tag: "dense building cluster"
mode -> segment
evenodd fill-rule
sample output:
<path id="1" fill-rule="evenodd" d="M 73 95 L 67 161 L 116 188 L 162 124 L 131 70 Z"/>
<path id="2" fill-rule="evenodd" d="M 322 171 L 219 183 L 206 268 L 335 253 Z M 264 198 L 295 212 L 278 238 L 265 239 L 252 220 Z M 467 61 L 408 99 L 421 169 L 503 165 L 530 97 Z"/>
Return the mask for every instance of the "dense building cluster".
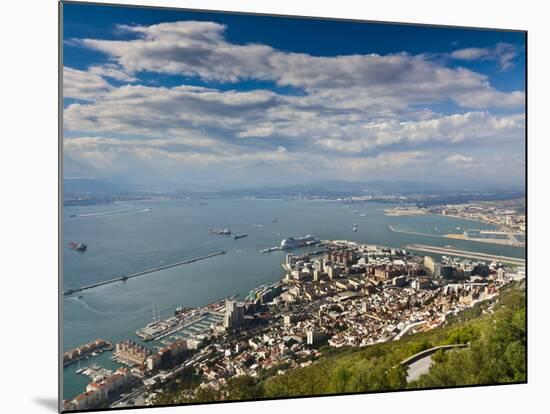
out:
<path id="1" fill-rule="evenodd" d="M 158 352 L 154 354 L 149 354 L 144 362 L 145 362 L 145 369 L 150 372 L 158 369 L 162 367 L 168 367 L 172 366 L 174 362 L 178 360 L 188 348 L 187 340 L 178 340 L 158 350 Z"/>
<path id="2" fill-rule="evenodd" d="M 261 286 L 251 291 L 242 303 L 232 297 L 201 308 L 176 311 L 176 316 L 149 324 L 147 335 L 176 335 L 181 325 L 190 326 L 208 315 L 210 326 L 194 337 L 170 341 L 160 340 L 165 346 L 154 352 L 132 340 L 116 343 L 116 358 L 133 366 L 131 371 L 117 371 L 116 376 L 92 383 L 82 395 L 67 403 L 71 409 L 96 408 L 112 403 L 112 396 L 128 382 L 129 375 L 141 384 L 134 396 L 153 403 L 156 390 L 185 372 L 193 372 L 201 378 L 200 387 L 220 388 L 228 379 L 242 375 L 257 377 L 269 370 L 273 374 L 310 364 L 323 353 L 324 347 L 363 346 L 399 339 L 406 335 L 434 328 L 444 323 L 448 315 L 454 315 L 478 302 L 496 297 L 502 284 L 525 277 L 525 269 L 506 267 L 499 263 L 487 263 L 464 259 L 421 257 L 404 250 L 371 245 L 363 245 L 348 241 L 324 241 L 324 250 L 302 255 L 287 254 L 283 264 L 284 276 L 278 283 Z"/>
<path id="3" fill-rule="evenodd" d="M 435 328 L 443 323 L 448 315 L 456 314 L 480 301 L 492 298 L 499 293 L 497 288 L 511 279 L 521 277 L 521 268 L 515 274 L 497 262 L 489 264 L 445 258 L 440 262 L 430 257 L 420 257 L 403 250 L 340 241 L 326 243 L 327 253 L 316 256 L 287 254 L 284 265 L 285 275 L 281 282 L 270 287 L 280 293 L 262 306 L 249 307 L 243 303 L 249 319 L 242 319 L 238 332 L 226 328 L 225 335 L 218 334 L 214 343 L 200 350 L 202 358 L 196 369 L 204 378 L 203 386 L 219 387 L 229 378 L 238 375 L 259 376 L 263 370 L 275 369 L 281 372 L 293 367 L 309 365 L 320 353 L 319 347 L 326 344 L 333 347 L 350 346 L 363 346 L 398 339 L 412 333 Z M 234 312 L 233 304 L 226 311 L 226 319 Z"/>
<path id="4" fill-rule="evenodd" d="M 142 366 L 146 360 L 151 354 L 150 350 L 132 340 L 125 340 L 127 341 L 118 342 L 115 346 L 115 351 L 114 356 L 118 361 L 126 363 L 130 365 Z"/>
<path id="5" fill-rule="evenodd" d="M 470 204 L 449 205 L 437 206 L 430 209 L 430 212 L 438 214 L 480 221 L 505 227 L 510 230 L 515 230 L 521 232 L 525 232 L 526 228 L 526 216 L 524 212 L 520 212 L 517 208 L 506 208 L 484 203 Z"/>
<path id="6" fill-rule="evenodd" d="M 84 393 L 80 394 L 73 399 L 63 401 L 63 411 L 96 409 L 105 406 L 110 399 L 112 399 L 113 395 L 117 395 L 135 381 L 135 378 L 127 368 L 120 368 L 111 375 L 100 380 L 88 384 Z"/>
<path id="7" fill-rule="evenodd" d="M 112 349 L 112 344 L 109 342 L 102 339 L 96 339 L 96 340 L 87 344 L 82 345 L 78 347 L 63 353 L 63 361 L 64 365 L 68 365 L 94 353 L 100 352 L 108 349 Z"/>

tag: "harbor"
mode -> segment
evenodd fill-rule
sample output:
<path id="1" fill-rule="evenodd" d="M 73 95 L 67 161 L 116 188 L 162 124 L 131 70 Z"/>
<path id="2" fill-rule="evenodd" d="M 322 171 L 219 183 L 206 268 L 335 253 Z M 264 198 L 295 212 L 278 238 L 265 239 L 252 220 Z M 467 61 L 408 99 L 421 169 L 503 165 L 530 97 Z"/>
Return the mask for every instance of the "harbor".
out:
<path id="1" fill-rule="evenodd" d="M 209 200 L 208 208 L 172 201 L 162 201 L 154 205 L 155 214 L 105 216 L 100 220 L 67 220 L 64 240 L 86 241 L 89 250 L 84 254 L 66 254 L 64 264 L 65 289 L 92 284 L 100 279 L 110 279 L 109 275 L 128 274 L 152 267 L 151 263 L 176 263 L 184 250 L 193 258 L 224 250 L 226 254 L 214 260 L 204 260 L 185 266 L 162 270 L 153 277 L 135 278 L 132 283 L 116 283 L 84 292 L 84 298 L 77 299 L 78 293 L 64 298 L 64 323 L 72 328 L 64 330 L 64 349 L 71 349 L 100 337 L 114 343 L 130 338 L 143 341 L 134 333 L 152 322 L 151 310 L 154 305 L 160 305 L 160 319 L 171 317 L 177 307 L 196 309 L 238 291 L 245 294 L 262 285 L 269 287 L 280 281 L 284 270 L 281 265 L 287 252 L 299 256 L 323 251 L 326 247 L 321 245 L 261 254 L 260 249 L 269 246 L 280 246 L 281 240 L 290 236 L 315 235 L 320 241 L 352 239 L 357 242 L 403 247 L 412 243 L 443 246 L 450 243 L 450 239 L 410 235 L 391 231 L 388 226 L 422 228 L 467 228 L 469 221 L 433 215 L 409 217 L 385 217 L 382 212 L 388 205 L 371 202 L 358 209 L 368 215 L 360 221 L 353 208 L 343 208 L 342 203 L 329 201 L 239 200 Z M 474 243 L 464 240 L 452 240 L 453 248 L 522 259 L 524 250 L 516 247 Z M 64 369 L 64 396 L 71 399 L 86 386 L 86 377 L 75 374 L 75 364 Z M 206 319 L 158 340 L 144 343 L 152 347 L 163 346 L 177 336 L 187 336 L 187 330 L 210 322 Z M 111 352 L 104 352 L 95 358 L 87 360 L 82 366 L 94 362 L 114 371 L 121 366 L 110 359 Z M 230 236 L 215 236 L 208 233 L 208 228 L 222 228 L 228 226 L 233 233 L 250 235 L 236 241 Z M 137 209 L 144 204 L 126 203 L 120 208 Z M 68 207 L 67 215 L 81 211 L 76 207 Z M 356 221 L 359 225 L 359 232 L 353 232 L 351 226 Z M 254 296 L 255 300 L 265 294 L 261 288 Z"/>
<path id="2" fill-rule="evenodd" d="M 72 364 L 78 362 L 83 359 L 87 359 L 91 357 L 95 357 L 105 351 L 109 351 L 113 349 L 113 346 L 111 342 L 101 339 L 96 339 L 95 341 L 85 344 L 71 350 L 64 352 L 63 357 L 63 365 L 64 367 Z"/>
<path id="3" fill-rule="evenodd" d="M 154 321 L 148 324 L 144 328 L 136 330 L 136 335 L 144 341 L 155 341 L 167 338 L 178 333 L 180 333 L 179 337 L 190 337 L 199 335 L 213 324 L 217 324 L 222 321 L 225 301 L 234 299 L 238 296 L 238 292 L 232 295 L 202 307 L 188 309 L 187 311 L 175 312 L 174 316 L 161 320 L 154 316 Z"/>

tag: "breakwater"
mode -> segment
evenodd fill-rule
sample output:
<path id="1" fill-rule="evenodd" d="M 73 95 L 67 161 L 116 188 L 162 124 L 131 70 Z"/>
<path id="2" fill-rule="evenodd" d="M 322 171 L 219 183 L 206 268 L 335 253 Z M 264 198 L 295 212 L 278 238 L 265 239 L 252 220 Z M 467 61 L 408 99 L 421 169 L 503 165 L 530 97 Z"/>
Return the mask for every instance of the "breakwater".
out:
<path id="1" fill-rule="evenodd" d="M 129 279 L 144 275 L 153 273 L 162 270 L 183 265 L 188 264 L 202 260 L 225 254 L 225 250 L 213 253 L 179 262 L 161 266 L 127 275 L 110 279 L 105 281 L 95 283 L 78 288 L 68 289 L 62 293 L 66 296 L 75 293 L 105 285 L 121 281 L 125 281 Z"/>

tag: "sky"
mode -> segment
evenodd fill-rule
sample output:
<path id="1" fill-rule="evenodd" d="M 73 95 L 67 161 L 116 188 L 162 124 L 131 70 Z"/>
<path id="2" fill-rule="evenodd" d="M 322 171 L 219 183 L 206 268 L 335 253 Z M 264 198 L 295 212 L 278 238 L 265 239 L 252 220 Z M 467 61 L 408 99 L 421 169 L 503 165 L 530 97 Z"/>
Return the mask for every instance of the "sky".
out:
<path id="1" fill-rule="evenodd" d="M 65 179 L 90 178 L 168 189 L 202 191 L 284 185 L 329 180 L 367 181 L 371 180 L 414 181 L 455 186 L 480 186 L 515 189 L 523 187 L 525 166 L 525 36 L 520 32 L 358 22 L 67 3 L 63 7 L 63 142 Z"/>

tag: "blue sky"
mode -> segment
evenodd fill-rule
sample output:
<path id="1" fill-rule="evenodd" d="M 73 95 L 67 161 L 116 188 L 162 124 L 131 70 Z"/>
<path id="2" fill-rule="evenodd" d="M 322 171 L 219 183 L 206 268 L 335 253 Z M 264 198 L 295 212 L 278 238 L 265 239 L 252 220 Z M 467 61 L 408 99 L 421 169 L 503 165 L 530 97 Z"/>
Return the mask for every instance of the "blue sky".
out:
<path id="1" fill-rule="evenodd" d="M 64 169 L 66 178 L 93 177 L 123 182 L 162 183 L 173 188 L 201 190 L 284 184 L 329 179 L 366 180 L 413 180 L 466 186 L 470 183 L 518 188 L 524 181 L 524 98 L 525 46 L 523 33 L 507 31 L 456 29 L 403 25 L 91 5 L 65 3 L 63 9 L 64 99 Z"/>

